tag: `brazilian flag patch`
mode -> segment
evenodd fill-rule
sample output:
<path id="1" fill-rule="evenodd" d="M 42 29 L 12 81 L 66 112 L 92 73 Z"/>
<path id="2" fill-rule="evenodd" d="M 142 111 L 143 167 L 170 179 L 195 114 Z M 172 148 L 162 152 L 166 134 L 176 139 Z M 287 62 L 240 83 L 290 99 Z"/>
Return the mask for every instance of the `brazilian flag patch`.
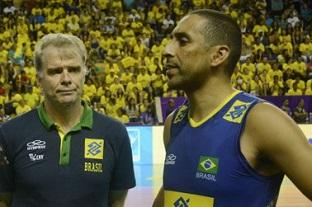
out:
<path id="1" fill-rule="evenodd" d="M 200 172 L 211 174 L 217 175 L 218 169 L 219 159 L 217 158 L 206 156 L 200 156 L 200 160 L 199 161 L 197 170 Z"/>

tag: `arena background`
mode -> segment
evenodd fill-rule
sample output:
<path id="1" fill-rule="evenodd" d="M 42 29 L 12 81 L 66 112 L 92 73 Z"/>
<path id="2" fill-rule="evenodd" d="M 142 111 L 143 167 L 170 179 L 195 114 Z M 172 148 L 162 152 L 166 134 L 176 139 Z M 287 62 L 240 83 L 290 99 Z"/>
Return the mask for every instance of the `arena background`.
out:
<path id="1" fill-rule="evenodd" d="M 48 32 L 65 32 L 77 35 L 85 41 L 89 54 L 88 67 L 90 71 L 84 89 L 84 97 L 94 109 L 120 120 L 126 124 L 131 139 L 137 184 L 136 188 L 130 190 L 127 199 L 127 207 L 150 207 L 156 192 L 161 184 L 163 163 L 165 154 L 162 142 L 162 124 L 167 114 L 186 99 L 181 91 L 169 91 L 161 62 L 161 52 L 169 39 L 168 35 L 176 22 L 191 9 L 204 8 L 221 10 L 237 20 L 243 34 L 243 53 L 232 78 L 233 87 L 261 97 L 271 102 L 284 110 L 299 123 L 308 140 L 312 138 L 312 126 L 307 123 L 312 123 L 312 31 L 311 27 L 312 11 L 312 0 L 123 0 L 0 0 L 0 121 L 6 121 L 30 110 L 36 107 L 42 100 L 35 78 L 35 70 L 32 63 L 33 47 L 38 39 Z M 297 190 L 289 180 L 285 179 L 282 186 L 278 207 L 312 207 L 311 203 Z M 303 98 L 305 112 L 300 120 L 295 118 L 293 113 Z M 289 100 L 289 106 L 284 107 L 285 100 Z M 122 90 L 121 94 L 117 93 L 118 87 Z M 311 172 L 307 172 L 307 176 L 311 176 Z"/>

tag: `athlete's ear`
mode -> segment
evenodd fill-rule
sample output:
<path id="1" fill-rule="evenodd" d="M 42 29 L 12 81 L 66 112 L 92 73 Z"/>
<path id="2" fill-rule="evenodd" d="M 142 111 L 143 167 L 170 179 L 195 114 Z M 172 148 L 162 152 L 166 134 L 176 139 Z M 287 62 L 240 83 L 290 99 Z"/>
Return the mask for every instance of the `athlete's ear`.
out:
<path id="1" fill-rule="evenodd" d="M 218 45 L 213 48 L 211 60 L 211 66 L 214 67 L 218 66 L 226 61 L 228 58 L 230 50 L 228 46 L 226 45 Z"/>

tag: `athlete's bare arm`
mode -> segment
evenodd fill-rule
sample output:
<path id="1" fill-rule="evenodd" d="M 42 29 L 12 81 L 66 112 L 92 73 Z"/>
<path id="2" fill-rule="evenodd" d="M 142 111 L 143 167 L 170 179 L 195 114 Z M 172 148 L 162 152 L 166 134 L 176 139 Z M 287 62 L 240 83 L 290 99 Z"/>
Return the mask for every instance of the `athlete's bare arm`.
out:
<path id="1" fill-rule="evenodd" d="M 268 103 L 263 103 L 255 106 L 250 112 L 247 118 L 246 127 L 241 139 L 241 149 L 246 158 L 252 166 L 262 174 L 269 175 L 282 171 L 287 175 L 303 194 L 305 194 L 312 201 L 312 178 L 310 174 L 312 171 L 312 146 L 308 144 L 306 137 L 294 121 L 278 108 Z"/>
<path id="2" fill-rule="evenodd" d="M 165 148 L 166 150 L 170 139 L 170 133 L 171 125 L 173 117 L 173 113 L 166 118 L 166 120 L 164 124 L 163 139 L 163 140 Z M 164 191 L 163 186 L 162 186 L 159 191 L 153 203 L 153 206 L 151 207 L 163 207 L 164 205 Z"/>
<path id="3" fill-rule="evenodd" d="M 123 207 L 124 205 L 128 190 L 124 190 L 120 191 L 111 191 L 109 194 L 109 206 L 112 207 Z"/>

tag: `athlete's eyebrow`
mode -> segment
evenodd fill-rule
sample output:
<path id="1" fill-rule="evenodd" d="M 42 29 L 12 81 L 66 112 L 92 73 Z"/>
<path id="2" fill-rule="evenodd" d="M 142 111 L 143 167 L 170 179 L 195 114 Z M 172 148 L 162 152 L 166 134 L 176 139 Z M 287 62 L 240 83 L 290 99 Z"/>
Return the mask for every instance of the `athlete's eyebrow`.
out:
<path id="1" fill-rule="evenodd" d="M 172 32 L 170 35 L 171 40 L 173 38 L 179 39 L 183 38 L 187 38 L 190 39 L 190 35 L 188 33 L 184 32 L 180 32 L 176 31 L 178 32 Z"/>

